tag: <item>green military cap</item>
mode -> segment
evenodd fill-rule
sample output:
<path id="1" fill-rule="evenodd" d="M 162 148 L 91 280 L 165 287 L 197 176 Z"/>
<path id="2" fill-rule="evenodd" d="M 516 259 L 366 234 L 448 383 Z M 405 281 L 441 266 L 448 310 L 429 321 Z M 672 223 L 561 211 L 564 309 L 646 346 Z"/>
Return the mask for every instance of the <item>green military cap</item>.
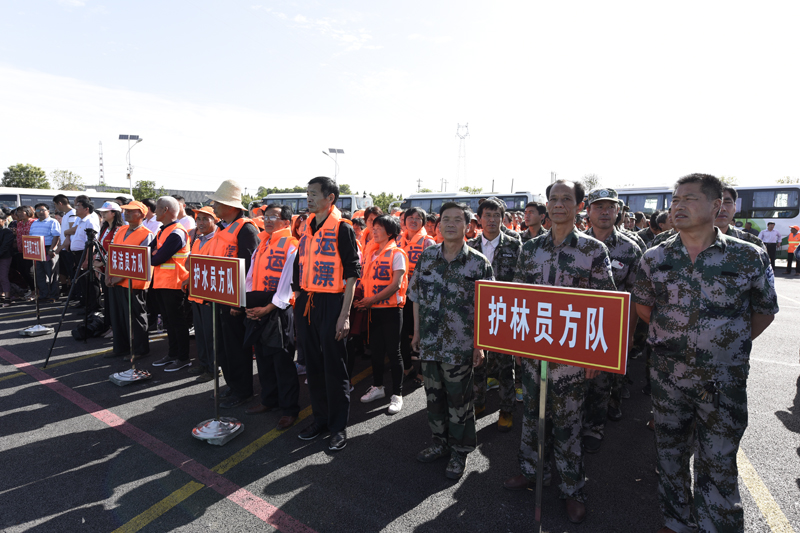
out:
<path id="1" fill-rule="evenodd" d="M 597 188 L 589 192 L 586 198 L 586 204 L 587 206 L 596 201 L 603 200 L 609 200 L 618 202 L 620 206 L 624 206 L 624 202 L 618 198 L 618 195 L 615 189 L 611 188 Z"/>

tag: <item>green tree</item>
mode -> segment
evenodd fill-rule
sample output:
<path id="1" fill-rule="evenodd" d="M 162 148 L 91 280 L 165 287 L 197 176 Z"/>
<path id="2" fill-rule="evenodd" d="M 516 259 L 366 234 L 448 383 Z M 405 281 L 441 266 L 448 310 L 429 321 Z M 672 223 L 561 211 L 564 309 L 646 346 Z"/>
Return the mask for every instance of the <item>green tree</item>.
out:
<path id="1" fill-rule="evenodd" d="M 47 179 L 45 171 L 38 167 L 27 164 L 18 164 L 9 167 L 3 174 L 3 178 L 0 184 L 5 187 L 31 188 L 40 189 L 49 189 L 50 185 Z"/>
<path id="2" fill-rule="evenodd" d="M 428 188 L 422 188 L 417 192 L 422 193 L 428 193 L 435 192 Z"/>
<path id="3" fill-rule="evenodd" d="M 789 176 L 783 176 L 785 177 L 776 180 L 776 183 L 781 184 L 796 184 L 800 183 L 800 178 L 793 178 Z"/>
<path id="4" fill-rule="evenodd" d="M 55 188 L 60 190 L 77 191 L 83 191 L 85 187 L 82 177 L 67 170 L 60 170 L 56 169 L 51 173 L 50 178 Z"/>
<path id="5" fill-rule="evenodd" d="M 736 177 L 732 176 L 720 176 L 719 178 L 721 182 L 725 185 L 727 185 L 733 187 L 738 185 L 738 181 Z"/>
<path id="6" fill-rule="evenodd" d="M 157 198 L 166 195 L 166 192 L 163 186 L 156 190 L 156 184 L 154 181 L 143 180 L 137 181 L 133 191 L 133 195 L 136 200 L 142 200 L 148 198 Z"/>
<path id="7" fill-rule="evenodd" d="M 583 184 L 584 188 L 587 193 L 592 190 L 601 187 L 601 181 L 600 177 L 596 174 L 586 174 L 579 181 Z"/>
<path id="8" fill-rule="evenodd" d="M 344 183 L 339 185 L 340 194 L 346 194 L 348 195 L 353 194 L 349 185 Z"/>
<path id="9" fill-rule="evenodd" d="M 482 192 L 482 188 L 481 188 L 465 186 L 458 189 L 462 192 L 464 192 L 470 194 L 479 194 Z"/>
<path id="10" fill-rule="evenodd" d="M 388 213 L 389 205 L 393 202 L 398 201 L 402 201 L 403 197 L 402 195 L 396 196 L 392 193 L 381 192 L 380 194 L 376 195 L 368 193 L 373 199 L 373 204 L 381 208 L 382 212 Z"/>

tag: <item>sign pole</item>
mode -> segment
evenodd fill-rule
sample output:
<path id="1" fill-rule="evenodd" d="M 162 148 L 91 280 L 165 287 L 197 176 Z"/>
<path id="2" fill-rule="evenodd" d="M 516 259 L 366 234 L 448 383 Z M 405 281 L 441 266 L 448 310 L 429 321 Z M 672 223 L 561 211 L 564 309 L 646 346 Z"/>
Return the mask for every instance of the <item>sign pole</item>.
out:
<path id="1" fill-rule="evenodd" d="M 548 381 L 548 361 L 541 361 L 540 378 L 540 389 L 538 431 L 538 453 L 536 475 L 535 521 L 539 524 L 538 531 L 541 533 L 542 529 L 541 513 L 542 507 L 541 503 L 543 488 L 543 478 L 545 446 L 545 440 L 546 436 L 545 431 L 546 405 Z"/>
<path id="2" fill-rule="evenodd" d="M 219 422 L 220 418 L 219 413 L 219 379 L 217 345 L 216 311 L 216 303 L 212 301 L 212 337 L 213 349 L 212 347 L 213 359 L 214 389 L 215 411 L 215 421 Z"/>
<path id="3" fill-rule="evenodd" d="M 46 254 L 43 237 L 37 237 L 32 241 L 36 243 L 36 253 L 37 257 L 30 257 L 33 263 L 34 290 L 34 294 L 36 310 L 36 325 L 24 329 L 19 332 L 21 336 L 29 336 L 31 337 L 45 335 L 54 332 L 54 328 L 42 326 L 40 322 L 40 307 L 38 291 L 37 270 L 37 262 L 41 260 L 42 252 Z M 24 242 L 24 245 L 33 246 L 27 242 Z M 24 251 L 23 256 L 27 255 Z"/>
<path id="4" fill-rule="evenodd" d="M 128 319 L 129 347 L 131 356 L 132 368 L 135 371 L 135 359 L 133 343 L 132 318 L 132 279 L 128 278 L 128 301 L 129 321 Z"/>

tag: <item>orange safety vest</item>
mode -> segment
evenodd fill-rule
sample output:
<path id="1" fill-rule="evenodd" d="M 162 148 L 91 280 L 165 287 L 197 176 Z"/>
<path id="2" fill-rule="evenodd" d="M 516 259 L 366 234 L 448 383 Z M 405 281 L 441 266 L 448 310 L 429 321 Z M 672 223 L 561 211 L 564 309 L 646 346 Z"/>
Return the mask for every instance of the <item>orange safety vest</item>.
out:
<path id="1" fill-rule="evenodd" d="M 252 264 L 252 290 L 272 292 L 276 291 L 286 260 L 288 252 L 292 246 L 297 247 L 299 241 L 293 237 L 290 226 L 270 234 L 264 233 L 259 236 L 261 240 Z"/>
<path id="2" fill-rule="evenodd" d="M 408 260 L 408 268 L 407 270 L 409 278 L 412 276 L 417 262 L 424 248 L 424 242 L 428 236 L 426 229 L 423 227 L 409 242 L 407 239 L 406 234 L 403 234 L 401 238 L 401 248 L 406 252 Z"/>
<path id="3" fill-rule="evenodd" d="M 209 252 L 210 248 L 209 243 L 213 240 L 213 236 L 205 242 L 204 246 L 201 241 L 201 237 L 197 236 L 191 246 L 191 254 L 205 256 L 210 255 Z M 205 303 L 202 299 L 189 296 L 188 295 L 188 299 L 193 302 L 200 304 Z M 215 232 L 219 230 L 217 229 Z"/>
<path id="4" fill-rule="evenodd" d="M 365 296 L 375 296 L 388 286 L 393 277 L 393 259 L 396 254 L 403 254 L 406 264 L 408 264 L 408 258 L 405 251 L 397 246 L 395 242 L 390 240 L 384 248 L 378 252 L 378 256 L 373 260 L 371 251 L 365 263 L 365 269 L 362 278 Z M 373 304 L 372 308 L 387 308 L 404 307 L 408 282 L 408 270 L 403 276 L 399 290 L 386 299 Z"/>
<path id="5" fill-rule="evenodd" d="M 338 250 L 338 234 L 340 222 L 350 222 L 341 218 L 341 212 L 333 205 L 327 217 L 314 235 L 311 231 L 311 222 L 316 215 L 312 213 L 305 222 L 305 227 L 298 245 L 300 285 L 302 289 L 308 292 L 337 293 L 344 292 L 344 278 L 343 267 Z"/>
<path id="6" fill-rule="evenodd" d="M 188 233 L 180 223 L 176 222 L 173 226 L 171 231 L 165 231 L 161 230 L 157 242 L 157 249 L 163 246 L 168 237 L 175 231 L 181 231 L 185 234 L 186 244 L 168 260 L 160 265 L 154 267 L 152 282 L 153 289 L 174 289 L 181 290 L 183 280 L 188 279 L 189 273 L 185 266 L 185 264 L 190 248 Z"/>
<path id="7" fill-rule="evenodd" d="M 112 244 L 121 244 L 139 246 L 152 232 L 143 225 L 140 226 L 134 230 L 126 237 L 127 230 L 122 227 L 118 228 L 112 240 Z M 141 290 L 149 288 L 151 281 L 130 280 L 132 289 Z M 115 285 L 126 287 L 128 286 L 128 279 L 124 279 Z M 152 280 L 152 271 L 151 278 Z"/>
<path id="8" fill-rule="evenodd" d="M 800 232 L 798 232 L 792 236 L 791 232 L 788 237 L 788 253 L 793 254 L 800 243 Z"/>
<path id="9" fill-rule="evenodd" d="M 263 218 L 259 217 L 258 218 L 250 219 L 256 226 L 261 232 L 265 231 L 264 225 Z"/>
<path id="10" fill-rule="evenodd" d="M 218 228 L 214 236 L 207 244 L 211 248 L 207 255 L 221 257 L 229 257 L 234 258 L 238 256 L 238 235 L 242 228 L 247 224 L 254 224 L 253 220 L 243 217 L 233 221 L 227 228 L 223 229 Z"/>

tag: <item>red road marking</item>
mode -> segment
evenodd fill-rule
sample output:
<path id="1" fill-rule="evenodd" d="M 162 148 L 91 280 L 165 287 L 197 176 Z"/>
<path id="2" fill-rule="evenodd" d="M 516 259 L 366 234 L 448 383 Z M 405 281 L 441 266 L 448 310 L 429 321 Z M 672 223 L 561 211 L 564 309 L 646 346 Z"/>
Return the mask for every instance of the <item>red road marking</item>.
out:
<path id="1" fill-rule="evenodd" d="M 0 348 L 0 357 L 82 409 L 102 422 L 115 429 L 212 489 L 261 520 L 286 533 L 316 533 L 314 530 L 247 490 L 238 486 L 219 474 L 199 464 L 192 459 L 90 400 L 7 350 Z"/>

